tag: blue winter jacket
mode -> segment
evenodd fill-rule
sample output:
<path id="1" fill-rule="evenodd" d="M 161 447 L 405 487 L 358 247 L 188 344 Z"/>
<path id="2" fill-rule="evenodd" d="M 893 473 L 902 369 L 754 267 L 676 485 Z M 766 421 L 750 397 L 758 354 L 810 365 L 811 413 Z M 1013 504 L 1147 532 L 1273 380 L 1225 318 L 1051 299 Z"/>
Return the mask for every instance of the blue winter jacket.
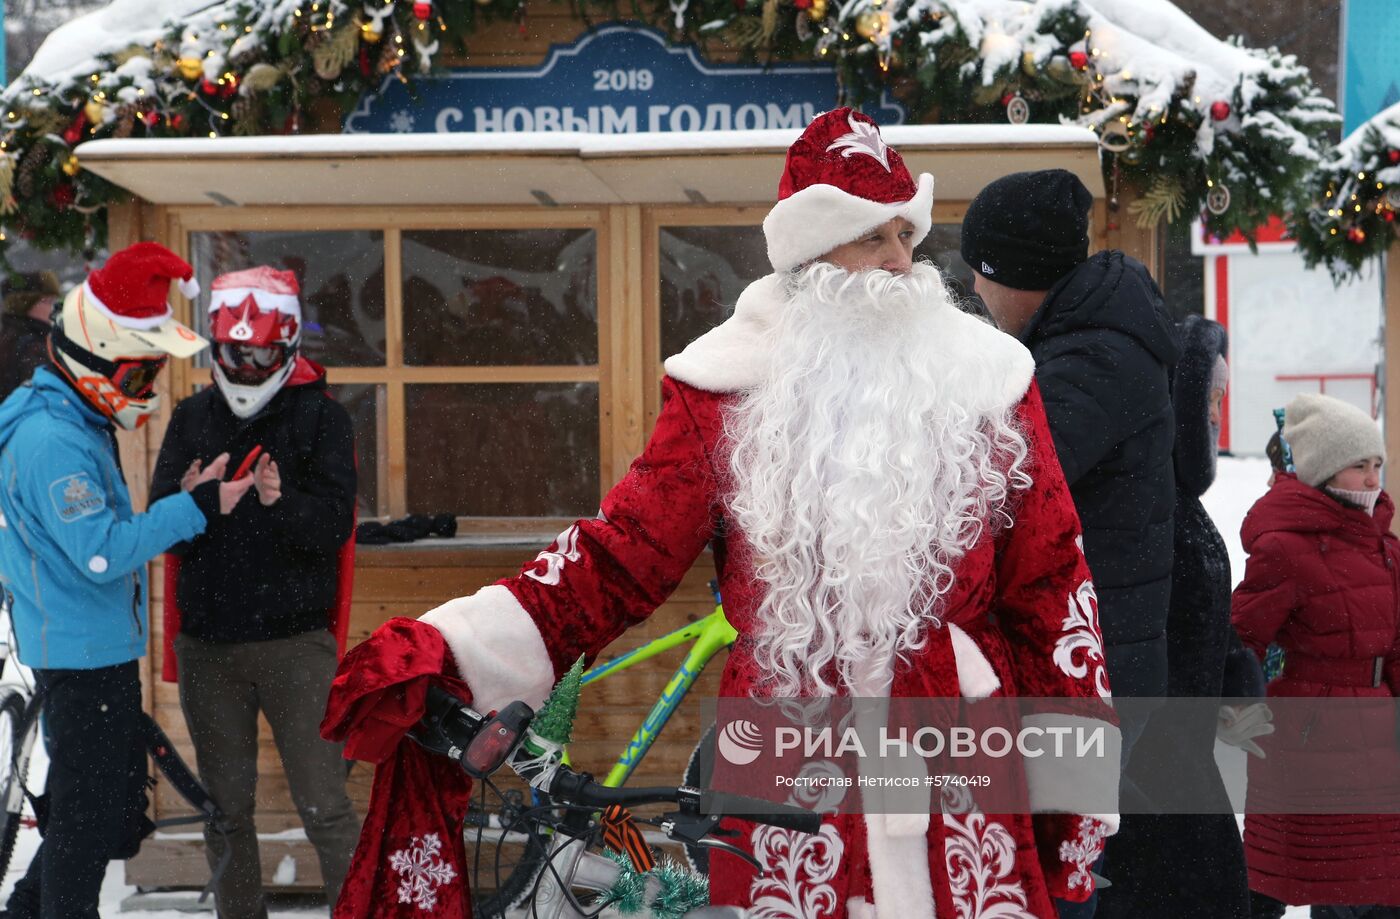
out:
<path id="1" fill-rule="evenodd" d="M 91 669 L 128 662 L 144 655 L 147 644 L 146 564 L 175 543 L 194 537 L 205 530 L 206 518 L 189 494 L 181 492 L 153 504 L 145 514 L 135 514 L 118 463 L 109 422 L 89 407 L 52 371 L 40 367 L 31 380 L 0 403 L 0 579 L 13 597 L 13 619 L 20 661 L 31 667 L 49 669 Z"/>

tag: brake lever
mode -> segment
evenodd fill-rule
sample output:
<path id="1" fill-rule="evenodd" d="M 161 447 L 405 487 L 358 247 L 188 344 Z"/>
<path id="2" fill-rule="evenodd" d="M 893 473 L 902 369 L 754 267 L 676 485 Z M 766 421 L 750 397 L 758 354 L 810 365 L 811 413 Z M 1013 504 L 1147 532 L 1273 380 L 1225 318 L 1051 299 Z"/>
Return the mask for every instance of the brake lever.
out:
<path id="1" fill-rule="evenodd" d="M 761 863 L 752 854 L 729 843 L 713 839 L 701 839 L 694 844 L 698 847 L 723 851 L 740 858 L 749 863 L 758 870 L 760 875 L 767 874 Z"/>

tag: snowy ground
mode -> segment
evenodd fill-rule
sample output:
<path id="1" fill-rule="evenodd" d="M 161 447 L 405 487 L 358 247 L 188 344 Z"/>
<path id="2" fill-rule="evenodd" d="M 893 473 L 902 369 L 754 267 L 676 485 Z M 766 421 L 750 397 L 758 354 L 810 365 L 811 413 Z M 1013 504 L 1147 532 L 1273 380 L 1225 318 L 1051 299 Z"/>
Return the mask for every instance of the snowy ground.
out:
<path id="1" fill-rule="evenodd" d="M 1230 548 L 1232 568 L 1236 583 L 1243 576 L 1244 556 L 1239 543 L 1240 524 L 1249 508 L 1266 489 L 1270 469 L 1266 460 L 1223 458 L 1220 463 L 1218 479 L 1205 498 L 1205 504 Z M 122 863 L 114 861 L 109 868 L 102 891 L 101 912 L 108 916 L 118 914 L 124 900 L 137 891 L 125 883 Z M 7 898 L 15 880 L 22 875 L 39 841 L 36 830 L 23 830 L 19 839 L 12 865 L 0 888 L 0 902 Z M 272 919 L 314 919 L 328 914 L 326 908 L 277 909 L 271 912 Z M 140 909 L 122 914 L 131 919 L 186 919 L 190 914 L 174 910 Z M 1307 907 L 1293 907 L 1286 913 L 1286 919 L 1305 919 L 1308 913 Z M 36 752 L 34 776 L 43 775 L 42 749 Z M 1224 756 L 1244 755 L 1241 751 L 1225 748 L 1218 754 Z"/>

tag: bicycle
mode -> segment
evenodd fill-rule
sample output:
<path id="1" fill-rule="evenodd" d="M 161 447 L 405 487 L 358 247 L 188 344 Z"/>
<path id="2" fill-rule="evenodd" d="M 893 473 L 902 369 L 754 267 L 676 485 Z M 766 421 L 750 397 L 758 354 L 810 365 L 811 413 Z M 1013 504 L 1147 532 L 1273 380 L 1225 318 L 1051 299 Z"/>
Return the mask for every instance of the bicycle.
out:
<path id="1" fill-rule="evenodd" d="M 593 667 L 582 676 L 583 687 L 688 643 L 690 649 L 600 784 L 614 789 L 623 786 L 658 739 L 664 727 L 715 655 L 731 646 L 738 634 L 725 617 L 715 581 L 709 583 L 716 600 L 715 610 L 703 618 Z M 507 870 L 499 874 L 497 888 L 491 895 L 478 897 L 475 907 L 477 919 L 498 919 L 523 899 L 544 867 L 547 851 L 522 834 L 511 834 L 507 829 L 528 808 L 525 795 L 512 789 L 499 793 L 499 809 L 471 808 L 463 827 L 469 851 L 483 850 L 481 856 L 497 864 L 503 849 L 520 849 L 519 860 L 505 863 Z M 707 776 L 714 728 L 709 726 L 693 750 L 682 780 L 689 786 L 700 786 Z M 687 846 L 685 852 L 693 868 L 702 873 L 708 870 L 707 853 L 700 847 Z M 538 807 L 547 803 L 542 793 L 531 792 L 528 807 Z M 562 765 L 572 765 L 565 750 Z"/>
<path id="2" fill-rule="evenodd" d="M 0 879 L 8 870 L 20 829 L 24 826 L 42 826 L 42 802 L 29 788 L 29 771 L 45 699 L 26 676 L 27 669 L 11 651 L 14 646 L 10 614 L 14 597 L 0 583 L 0 805 Z M 150 823 L 149 832 L 190 823 L 206 823 L 217 833 L 225 835 L 230 831 L 226 816 L 177 753 L 171 741 L 150 715 L 143 712 L 140 725 L 141 739 L 161 774 L 196 811 L 195 815 L 168 818 Z M 209 896 L 231 857 L 231 847 L 225 844 L 223 861 L 213 870 L 211 880 L 199 897 L 201 903 Z M 17 677 L 14 681 L 4 681 L 4 674 L 11 664 Z"/>
<path id="3" fill-rule="evenodd" d="M 483 716 L 437 687 L 430 687 L 426 713 L 409 736 L 425 748 L 457 761 L 473 778 L 491 786 L 491 776 L 506 763 L 547 795 L 548 803 L 525 810 L 514 823 L 546 851 L 543 870 L 535 876 L 525 899 L 531 919 L 595 919 L 610 905 L 628 899 L 632 909 L 645 908 L 648 915 L 697 919 L 743 919 L 745 912 L 737 907 L 708 906 L 708 882 L 700 876 L 658 872 L 635 824 L 642 823 L 658 828 L 669 839 L 705 849 L 719 848 L 760 867 L 751 854 L 718 839 L 720 822 L 727 813 L 742 813 L 746 820 L 805 833 L 818 832 L 822 816 L 808 810 L 683 785 L 674 787 L 621 788 L 605 785 L 555 759 L 544 762 L 533 751 L 523 752 L 533 711 L 522 702 L 514 702 L 492 717 Z M 678 809 L 652 818 L 636 818 L 629 809 L 648 804 L 675 804 Z M 600 838 L 625 852 L 617 857 L 593 851 Z M 669 883 L 694 886 L 672 889 L 661 907 L 663 888 Z"/>

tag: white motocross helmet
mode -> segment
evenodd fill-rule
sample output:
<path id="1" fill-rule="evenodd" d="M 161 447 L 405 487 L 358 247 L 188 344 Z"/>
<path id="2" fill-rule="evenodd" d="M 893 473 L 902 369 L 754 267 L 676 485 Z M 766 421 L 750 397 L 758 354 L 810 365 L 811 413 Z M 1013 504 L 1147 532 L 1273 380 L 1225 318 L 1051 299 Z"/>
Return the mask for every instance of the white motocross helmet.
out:
<path id="1" fill-rule="evenodd" d="M 84 396 L 90 405 L 122 428 L 135 431 L 160 409 L 160 396 L 156 391 L 157 378 L 170 357 L 191 357 L 209 343 L 175 319 L 167 300 L 170 282 L 175 279 L 186 296 L 194 297 L 198 291 L 191 267 L 179 256 L 155 242 L 140 242 L 115 253 L 80 286 L 70 291 L 54 318 L 49 351 L 54 366 Z"/>

